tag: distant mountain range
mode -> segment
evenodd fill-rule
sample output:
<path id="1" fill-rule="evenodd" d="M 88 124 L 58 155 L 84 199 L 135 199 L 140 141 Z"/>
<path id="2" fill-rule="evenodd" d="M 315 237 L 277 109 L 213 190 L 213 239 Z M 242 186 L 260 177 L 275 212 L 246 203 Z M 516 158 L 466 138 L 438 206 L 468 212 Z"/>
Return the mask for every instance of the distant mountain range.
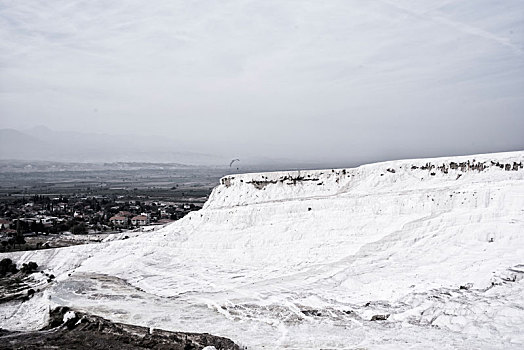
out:
<path id="1" fill-rule="evenodd" d="M 179 143 L 175 140 L 160 136 L 116 135 L 62 131 L 56 131 L 43 126 L 38 126 L 28 129 L 21 130 L 9 129 L 0 129 L 0 160 L 14 160 L 40 162 L 97 163 L 166 163 L 177 165 L 213 166 L 228 167 L 232 159 L 240 158 L 240 162 L 235 164 L 236 170 L 251 172 L 255 170 L 262 171 L 301 169 L 313 169 L 333 167 L 353 166 L 357 163 L 347 163 L 308 161 L 297 159 L 283 158 L 278 155 L 270 156 L 238 154 L 211 154 L 199 151 L 193 151 L 191 146 Z M 4 161 L 0 166 L 6 166 Z"/>
<path id="2" fill-rule="evenodd" d="M 43 126 L 39 126 L 21 131 L 13 129 L 0 129 L 0 159 L 37 160 L 71 162 L 159 162 L 178 163 L 194 165 L 221 165 L 228 164 L 229 158 L 223 156 L 192 152 L 170 139 L 161 137 L 130 135 L 113 135 L 89 133 L 55 131 Z"/>

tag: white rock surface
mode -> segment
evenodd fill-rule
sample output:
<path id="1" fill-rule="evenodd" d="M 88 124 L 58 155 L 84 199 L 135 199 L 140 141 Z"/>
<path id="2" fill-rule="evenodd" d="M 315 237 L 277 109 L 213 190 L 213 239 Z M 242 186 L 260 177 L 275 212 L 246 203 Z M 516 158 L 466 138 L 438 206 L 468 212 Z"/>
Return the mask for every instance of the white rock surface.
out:
<path id="1" fill-rule="evenodd" d="M 44 310 L 47 305 L 72 306 L 116 321 L 163 329 L 210 333 L 228 337 L 250 349 L 269 348 L 311 349 L 326 348 L 521 348 L 524 343 L 524 170 L 518 164 L 524 162 L 524 152 L 506 153 L 432 159 L 394 161 L 346 169 L 237 175 L 224 178 L 214 190 L 204 208 L 163 229 L 126 240 L 60 249 L 11 254 L 18 262 L 33 261 L 55 273 L 57 279 L 42 297 L 33 298 L 31 310 Z M 44 318 L 38 311 L 29 315 L 25 305 L 10 304 L 0 307 L 0 328 L 39 328 Z M 486 169 L 448 169 L 451 163 L 469 162 L 470 166 L 482 162 Z M 515 165 L 519 170 L 502 170 L 496 163 Z M 370 321 L 373 315 L 389 315 L 386 321 Z M 420 169 L 428 163 L 447 169 Z"/>

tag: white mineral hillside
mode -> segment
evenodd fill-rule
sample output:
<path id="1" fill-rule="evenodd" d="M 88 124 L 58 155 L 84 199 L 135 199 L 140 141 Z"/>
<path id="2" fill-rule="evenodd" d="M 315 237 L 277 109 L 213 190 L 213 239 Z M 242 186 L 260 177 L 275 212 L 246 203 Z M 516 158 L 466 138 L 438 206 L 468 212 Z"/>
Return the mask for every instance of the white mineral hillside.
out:
<path id="1" fill-rule="evenodd" d="M 158 328 L 209 333 L 228 337 L 250 349 L 389 348 L 523 348 L 524 341 L 524 151 L 461 157 L 394 161 L 353 168 L 235 175 L 223 178 L 210 197 L 204 208 L 161 230 L 125 240 L 61 249 L 11 254 L 17 262 L 33 261 L 58 276 L 44 291 L 25 303 L 0 305 L 0 327 L 15 329 L 39 328 L 43 323 L 49 305 L 68 305 L 116 321 Z"/>

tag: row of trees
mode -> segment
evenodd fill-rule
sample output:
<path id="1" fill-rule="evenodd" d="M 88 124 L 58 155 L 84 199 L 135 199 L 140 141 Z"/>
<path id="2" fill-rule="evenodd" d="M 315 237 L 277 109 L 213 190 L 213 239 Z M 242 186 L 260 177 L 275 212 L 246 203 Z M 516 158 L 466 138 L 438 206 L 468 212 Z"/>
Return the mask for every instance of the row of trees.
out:
<path id="1" fill-rule="evenodd" d="M 21 234 L 29 233 L 33 233 L 33 232 L 37 234 L 41 233 L 46 234 L 48 233 L 55 234 L 62 232 L 69 231 L 80 234 L 87 233 L 86 223 L 81 219 L 77 218 L 73 218 L 70 220 L 56 222 L 49 226 L 44 225 L 41 220 L 32 221 L 16 220 L 10 225 L 10 229 L 16 230 L 16 235 Z"/>

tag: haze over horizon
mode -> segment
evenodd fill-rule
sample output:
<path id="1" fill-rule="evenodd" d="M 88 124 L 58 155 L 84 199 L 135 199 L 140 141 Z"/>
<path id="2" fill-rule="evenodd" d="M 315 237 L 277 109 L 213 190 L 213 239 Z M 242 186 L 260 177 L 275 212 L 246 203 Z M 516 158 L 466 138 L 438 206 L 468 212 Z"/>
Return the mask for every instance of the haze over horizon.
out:
<path id="1" fill-rule="evenodd" d="M 131 148 L 154 154 L 161 147 L 170 151 L 259 159 L 287 159 L 304 162 L 335 162 L 351 165 L 379 160 L 524 150 L 524 4 L 518 0 L 465 2 L 457 1 L 334 1 L 329 3 L 280 1 L 232 1 L 220 4 L 201 2 L 163 1 L 145 4 L 139 1 L 88 2 L 55 0 L 46 2 L 8 1 L 0 5 L 0 129 L 15 129 L 23 133 L 42 125 L 53 131 L 91 135 L 128 135 Z M 92 151 L 111 154 L 126 136 L 102 147 L 90 145 Z"/>

